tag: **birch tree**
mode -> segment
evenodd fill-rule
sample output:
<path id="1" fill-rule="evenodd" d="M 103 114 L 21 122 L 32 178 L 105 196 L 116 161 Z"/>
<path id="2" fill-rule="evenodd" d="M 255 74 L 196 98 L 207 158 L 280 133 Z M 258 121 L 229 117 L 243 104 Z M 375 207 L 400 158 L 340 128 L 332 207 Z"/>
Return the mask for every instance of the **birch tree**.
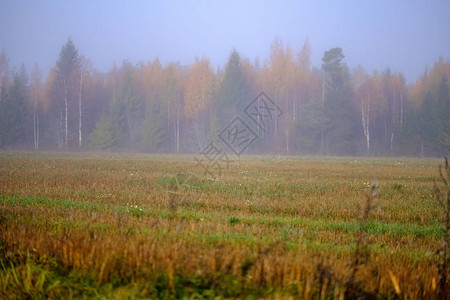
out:
<path id="1" fill-rule="evenodd" d="M 88 90 L 90 84 L 88 83 L 92 82 L 92 76 L 94 72 L 93 70 L 91 61 L 83 56 L 80 56 L 78 66 L 78 128 L 78 147 L 82 147 L 85 142 L 83 138 L 86 134 L 84 131 L 86 127 L 84 123 L 85 119 L 84 113 L 87 109 L 86 94 L 90 95 Z"/>
<path id="2" fill-rule="evenodd" d="M 369 81 L 362 86 L 361 98 L 362 96 L 361 103 L 361 115 L 363 130 L 366 140 L 366 147 L 367 153 L 370 153 L 370 122 L 373 114 L 371 110 L 372 95 L 372 91 L 371 82 Z"/>
<path id="3" fill-rule="evenodd" d="M 32 73 L 30 91 L 30 103 L 32 107 L 33 119 L 33 135 L 34 149 L 36 152 L 39 148 L 40 134 L 40 116 L 42 96 L 43 87 L 42 86 L 42 78 L 41 71 L 36 63 Z"/>
<path id="4" fill-rule="evenodd" d="M 70 111 L 69 103 L 69 99 L 73 92 L 73 80 L 78 77 L 76 73 L 78 70 L 79 62 L 78 51 L 75 47 L 73 43 L 72 39 L 69 38 L 67 42 L 63 46 L 60 53 L 59 58 L 56 65 L 56 69 L 58 82 L 62 85 L 63 93 L 62 98 L 63 96 L 63 119 L 62 117 L 63 125 L 63 143 L 66 148 L 68 146 L 69 124 L 69 109 Z"/>
<path id="5" fill-rule="evenodd" d="M 161 90 L 161 96 L 160 96 L 162 104 L 167 106 L 166 138 L 168 149 L 172 148 L 173 143 L 173 139 L 177 153 L 179 150 L 179 114 L 180 96 L 180 72 L 179 67 L 176 63 L 172 63 L 165 67 L 163 74 L 164 79 Z"/>

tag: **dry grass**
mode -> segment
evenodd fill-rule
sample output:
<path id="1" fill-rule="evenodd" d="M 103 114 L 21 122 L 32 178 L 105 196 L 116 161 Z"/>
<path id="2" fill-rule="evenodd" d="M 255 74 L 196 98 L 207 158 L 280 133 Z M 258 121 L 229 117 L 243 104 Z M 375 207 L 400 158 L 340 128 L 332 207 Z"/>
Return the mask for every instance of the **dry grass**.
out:
<path id="1" fill-rule="evenodd" d="M 433 198 L 433 182 L 439 160 L 326 158 L 292 158 L 252 157 L 233 162 L 223 176 L 215 181 L 204 178 L 191 157 L 124 155 L 40 154 L 2 154 L 0 158 L 0 253 L 2 262 L 0 298 L 82 296 L 115 298 L 132 297 L 171 298 L 258 297 L 339 299 L 345 295 L 348 278 L 351 273 L 360 225 L 358 218 L 371 182 L 377 178 L 381 192 L 364 227 L 364 236 L 370 246 L 365 263 L 358 266 L 354 281 L 355 295 L 417 299 L 437 297 L 438 270 L 436 266 L 437 252 L 443 233 L 439 225 L 440 209 Z"/>

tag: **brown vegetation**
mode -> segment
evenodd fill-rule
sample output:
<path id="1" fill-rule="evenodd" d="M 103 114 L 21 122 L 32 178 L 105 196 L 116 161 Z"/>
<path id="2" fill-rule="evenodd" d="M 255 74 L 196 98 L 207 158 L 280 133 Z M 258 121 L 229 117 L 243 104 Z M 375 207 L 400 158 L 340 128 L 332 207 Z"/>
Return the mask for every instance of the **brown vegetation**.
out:
<path id="1" fill-rule="evenodd" d="M 354 271 L 353 285 L 356 296 L 369 296 L 436 299 L 438 294 L 439 270 L 435 263 L 442 232 L 436 221 L 440 212 L 433 199 L 433 183 L 437 162 L 433 160 L 292 158 L 253 157 L 234 162 L 219 180 L 187 175 L 187 171 L 200 175 L 191 157 L 49 154 L 3 154 L 0 158 L 0 232 L 2 265 L 0 295 L 7 298 L 30 296 L 66 297 L 70 294 L 112 297 L 140 297 L 181 298 L 197 294 L 207 298 L 219 295 L 223 297 L 259 297 L 332 298 L 339 299 L 345 295 L 349 276 Z M 378 204 L 361 223 L 358 219 L 370 183 L 375 178 L 379 179 L 380 197 L 368 196 Z M 370 251 L 362 252 L 357 240 L 358 232 L 362 233 Z M 355 270 L 355 251 L 368 254 Z"/>

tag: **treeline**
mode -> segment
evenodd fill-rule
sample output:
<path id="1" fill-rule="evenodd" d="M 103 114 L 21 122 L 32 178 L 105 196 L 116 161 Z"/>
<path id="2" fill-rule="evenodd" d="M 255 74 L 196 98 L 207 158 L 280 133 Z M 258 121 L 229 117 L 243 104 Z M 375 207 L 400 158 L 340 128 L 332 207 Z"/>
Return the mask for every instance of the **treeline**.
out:
<path id="1" fill-rule="evenodd" d="M 449 91 L 450 61 L 438 60 L 431 70 L 427 70 L 414 84 L 407 86 L 402 73 L 392 73 L 389 69 L 369 74 L 361 66 L 350 71 L 344 62 L 344 55 L 341 48 L 332 48 L 324 53 L 320 68 L 311 66 L 311 49 L 307 41 L 297 53 L 277 40 L 272 44 L 270 58 L 261 65 L 244 58 L 236 51 L 232 51 L 223 69 L 214 70 L 207 58 L 197 59 L 190 67 L 172 63 L 163 66 L 157 59 L 135 65 L 125 61 L 119 68 L 115 66 L 105 74 L 99 73 L 88 59 L 80 54 L 70 38 L 62 48 L 58 60 L 45 79 L 36 65 L 29 76 L 24 66 L 17 70 L 9 68 L 7 53 L 0 54 L 0 147 L 4 149 L 86 151 L 85 150 L 181 153 L 198 153 L 211 141 L 215 141 L 221 129 L 226 127 L 260 91 L 264 91 L 283 112 L 264 133 L 264 138 L 257 140 L 245 153 L 279 154 L 364 155 L 391 156 L 404 155 L 427 156 L 443 156 L 450 146 L 450 108 Z"/>

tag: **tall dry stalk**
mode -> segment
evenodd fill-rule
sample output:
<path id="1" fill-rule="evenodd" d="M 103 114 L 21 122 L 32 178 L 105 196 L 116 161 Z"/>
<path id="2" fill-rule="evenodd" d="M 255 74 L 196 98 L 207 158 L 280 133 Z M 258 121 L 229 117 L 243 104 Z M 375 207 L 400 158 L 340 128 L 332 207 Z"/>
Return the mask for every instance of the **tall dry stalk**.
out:
<path id="1" fill-rule="evenodd" d="M 352 264 L 352 269 L 348 280 L 346 286 L 346 290 L 347 296 L 351 298 L 355 297 L 357 292 L 355 282 L 357 272 L 361 264 L 363 264 L 369 254 L 370 249 L 368 244 L 366 232 L 369 219 L 370 213 L 374 208 L 374 201 L 378 198 L 379 194 L 379 186 L 377 181 L 374 181 L 371 186 L 371 188 L 366 197 L 365 206 L 359 219 L 359 229 L 357 234 L 356 247 Z"/>
<path id="2" fill-rule="evenodd" d="M 438 295 L 439 299 L 449 299 L 448 286 L 448 277 L 450 262 L 449 247 L 450 215 L 450 168 L 448 158 L 445 156 L 445 166 L 440 165 L 439 168 L 439 185 L 435 180 L 434 185 L 435 197 L 444 210 L 443 231 L 444 235 L 442 245 L 438 251 L 438 253 L 444 257 L 439 260 L 437 264 L 440 277 Z"/>

